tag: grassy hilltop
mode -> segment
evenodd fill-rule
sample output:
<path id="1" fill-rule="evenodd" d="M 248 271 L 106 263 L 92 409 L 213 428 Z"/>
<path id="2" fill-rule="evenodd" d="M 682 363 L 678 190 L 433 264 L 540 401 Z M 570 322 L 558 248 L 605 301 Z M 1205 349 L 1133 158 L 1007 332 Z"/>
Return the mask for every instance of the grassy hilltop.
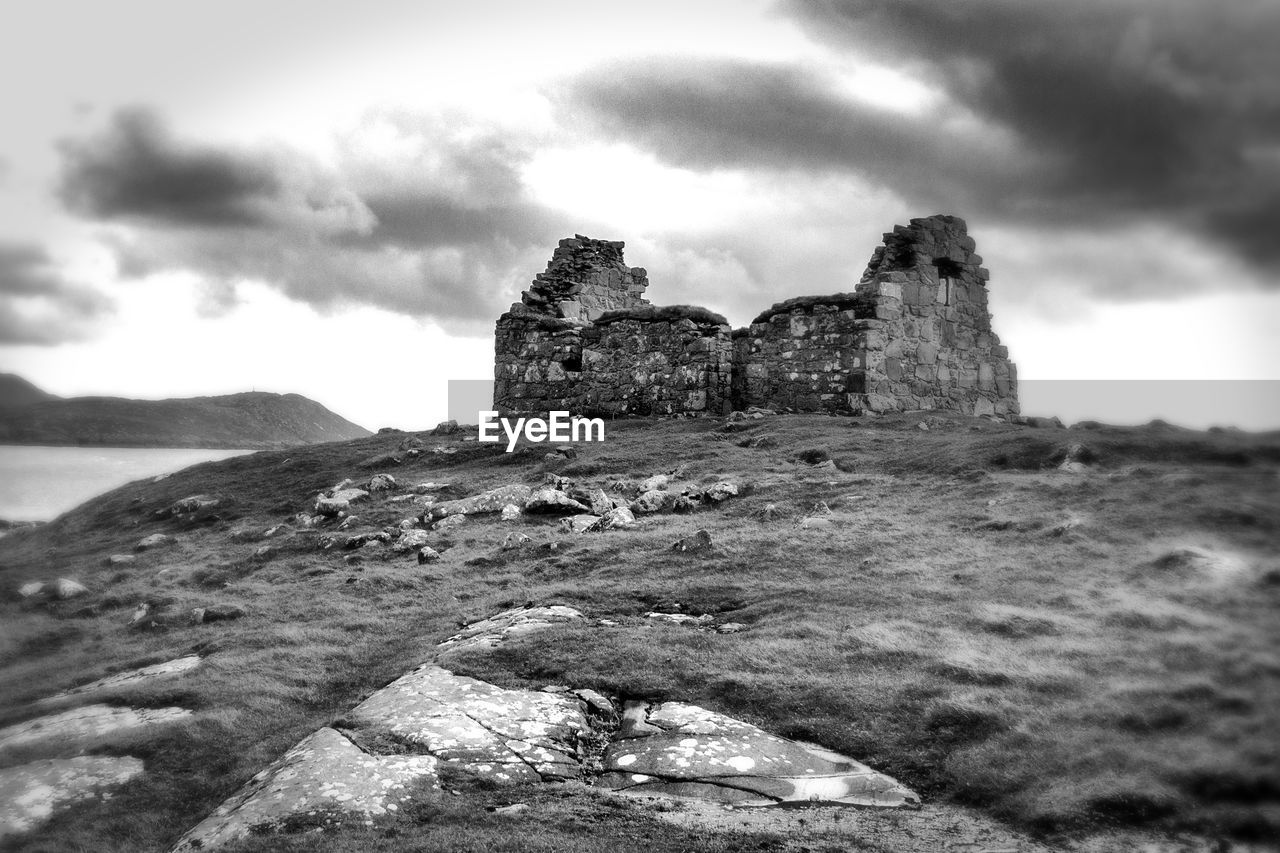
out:
<path id="1" fill-rule="evenodd" d="M 916 414 L 875 419 L 781 416 L 730 424 L 720 419 L 610 422 L 605 443 L 579 445 L 577 459 L 547 462 L 548 445 L 523 445 L 517 452 L 426 434 L 421 456 L 399 455 L 405 433 L 237 457 L 118 489 L 44 526 L 0 538 L 0 588 L 66 575 L 85 583 L 90 594 L 44 607 L 0 604 L 0 726 L 38 715 L 29 703 L 63 688 L 198 649 L 207 659 L 192 676 L 119 690 L 112 699 L 139 707 L 182 706 L 197 711 L 189 721 L 95 747 L 145 759 L 147 771 L 105 803 L 81 805 L 9 847 L 27 849 L 162 850 L 293 744 L 424 659 L 459 625 L 526 602 L 569 604 L 617 626 L 562 625 L 462 659 L 460 671 L 506 686 L 571 685 L 619 696 L 686 700 L 860 759 L 936 801 L 972 806 L 1027 833 L 1070 838 L 1131 827 L 1154 834 L 1181 829 L 1212 838 L 1271 840 L 1280 826 L 1280 436 L 1190 432 L 1171 428 L 1034 429 L 957 416 Z M 513 791 L 455 782 L 458 792 L 367 829 L 265 839 L 245 850 L 611 850 L 639 844 L 654 850 L 782 850 L 795 840 L 756 829 L 716 836 L 657 821 L 646 808 L 558 788 Z M 387 548 L 323 549 L 328 528 L 300 529 L 291 520 L 336 482 L 390 472 L 401 486 L 355 506 L 353 532 L 393 526 L 416 512 L 404 493 L 423 480 L 448 483 L 447 498 L 513 483 L 538 484 L 549 471 L 600 487 L 677 469 L 672 487 L 729 480 L 744 486 L 741 496 L 694 513 L 645 515 L 639 528 L 572 535 L 547 518 L 504 522 L 488 514 L 430 536 L 442 559 L 427 566 Z M 239 620 L 138 631 L 126 625 L 143 600 L 161 614 L 232 603 L 248 612 Z M 705 615 L 747 626 L 725 636 L 643 618 L 649 610 Z M 183 522 L 154 513 L 193 493 L 220 498 L 220 506 Z M 177 541 L 110 568 L 105 560 L 158 531 Z M 714 548 L 698 555 L 673 552 L 670 544 L 700 529 L 710 531 Z M 493 816 L 485 805 L 533 803 L 519 818 Z M 513 529 L 533 537 L 525 548 L 500 548 Z M 799 527 L 825 501 L 827 526 Z M 1068 455 L 1088 466 L 1073 474 L 1056 467 Z M 806 849 L 850 849 L 814 838 Z M 16 752 L 0 758 L 11 765 L 37 756 Z"/>
<path id="2" fill-rule="evenodd" d="M 144 447 L 264 449 L 351 439 L 369 435 L 369 431 L 302 395 L 249 392 L 216 396 L 146 400 L 98 396 L 55 398 L 13 375 L 0 375 L 0 443 L 68 446 Z"/>

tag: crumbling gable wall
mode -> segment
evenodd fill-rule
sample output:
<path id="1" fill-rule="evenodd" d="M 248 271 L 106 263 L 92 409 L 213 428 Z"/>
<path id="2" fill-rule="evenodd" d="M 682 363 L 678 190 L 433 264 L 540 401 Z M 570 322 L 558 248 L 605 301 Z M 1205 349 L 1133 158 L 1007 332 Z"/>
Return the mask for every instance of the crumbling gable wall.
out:
<path id="1" fill-rule="evenodd" d="M 495 408 L 504 412 L 566 410 L 578 412 L 582 391 L 582 353 L 581 334 L 588 322 L 610 310 L 638 307 L 649 304 L 642 296 L 648 283 L 645 269 L 627 267 L 623 261 L 623 242 L 596 240 L 575 234 L 575 238 L 561 240 L 545 270 L 497 322 L 495 334 Z"/>
<path id="2" fill-rule="evenodd" d="M 855 293 L 874 303 L 873 319 L 867 320 L 855 345 L 863 351 L 866 408 L 872 411 L 947 409 L 969 414 L 1005 416 L 1018 413 L 1016 370 L 992 328 L 985 285 L 989 277 L 963 220 L 949 215 L 916 219 L 884 235 L 884 244 L 876 249 Z"/>

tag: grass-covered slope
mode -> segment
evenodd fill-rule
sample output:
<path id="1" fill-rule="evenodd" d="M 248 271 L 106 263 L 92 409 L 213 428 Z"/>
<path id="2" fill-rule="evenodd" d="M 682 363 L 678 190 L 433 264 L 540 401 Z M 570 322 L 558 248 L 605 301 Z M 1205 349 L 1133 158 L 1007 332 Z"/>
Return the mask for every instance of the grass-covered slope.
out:
<path id="1" fill-rule="evenodd" d="M 275 448 L 294 445 L 347 440 L 369 435 L 369 431 L 343 418 L 318 403 L 300 395 L 248 392 L 221 396 L 156 400 L 137 400 L 113 397 L 83 397 L 47 400 L 0 412 L 0 443 L 134 447 Z"/>
<path id="2" fill-rule="evenodd" d="M 720 419 L 610 423 L 605 443 L 580 445 L 574 462 L 547 463 L 543 444 L 506 455 L 497 447 L 431 437 L 421 457 L 365 466 L 372 457 L 397 451 L 404 434 L 264 453 L 198 466 L 161 481 L 130 484 L 43 527 L 0 539 L 0 587 L 64 575 L 82 580 L 92 593 L 48 608 L 2 605 L 0 726 L 35 716 L 29 702 L 68 686 L 198 649 L 209 657 L 193 675 L 118 692 L 112 701 L 195 709 L 192 722 L 98 745 L 95 751 L 144 757 L 147 771 L 104 804 L 78 805 L 34 837 L 10 843 L 35 849 L 162 850 L 291 745 L 425 658 L 462 623 L 524 602 L 563 603 L 621 623 L 611 628 L 560 626 L 463 659 L 466 673 L 508 686 L 573 685 L 622 696 L 683 699 L 857 757 L 936 801 L 971 804 L 1022 829 L 1081 835 L 1126 826 L 1265 840 L 1280 832 L 1280 475 L 1280 438 L 1159 429 L 1035 430 L 958 417 L 859 419 L 788 415 L 726 426 Z M 443 560 L 426 566 L 384 549 L 362 549 L 359 564 L 318 546 L 325 531 L 297 530 L 261 540 L 262 531 L 310 508 L 319 489 L 386 470 L 402 483 L 448 482 L 455 497 L 511 482 L 538 483 L 549 469 L 592 485 L 677 469 L 682 483 L 749 483 L 742 496 L 694 514 L 647 516 L 641 528 L 572 537 L 545 519 L 506 523 L 487 515 L 431 537 Z M 262 841 L 272 850 L 443 850 L 780 849 L 786 839 L 757 834 L 715 836 L 658 823 L 641 809 L 568 792 L 473 790 L 461 779 L 453 795 L 365 830 Z M 216 603 L 241 605 L 249 614 L 236 621 L 134 633 L 125 624 L 144 599 L 173 614 Z M 678 610 L 746 624 L 741 633 L 721 635 L 645 620 L 646 611 Z M 357 507 L 356 531 L 396 524 L 413 511 L 384 492 Z M 156 520 L 153 512 L 195 492 L 222 498 L 222 505 L 197 521 Z M 134 564 L 107 568 L 104 559 L 156 531 L 177 535 L 177 545 L 142 553 Z M 708 554 L 676 554 L 670 544 L 700 528 L 709 529 L 716 547 Z M 821 500 L 831 507 L 830 528 L 800 529 L 794 524 Z M 536 805 L 521 821 L 489 815 L 483 805 L 519 801 Z M 1080 475 L 1055 470 L 1074 443 L 1094 466 Z M 512 528 L 532 535 L 533 547 L 503 551 L 499 544 Z M 429 452 L 441 440 L 459 449 L 450 455 Z M 0 762 L 16 764 L 35 754 L 6 754 Z M 1178 556 L 1197 547 L 1214 560 Z"/>

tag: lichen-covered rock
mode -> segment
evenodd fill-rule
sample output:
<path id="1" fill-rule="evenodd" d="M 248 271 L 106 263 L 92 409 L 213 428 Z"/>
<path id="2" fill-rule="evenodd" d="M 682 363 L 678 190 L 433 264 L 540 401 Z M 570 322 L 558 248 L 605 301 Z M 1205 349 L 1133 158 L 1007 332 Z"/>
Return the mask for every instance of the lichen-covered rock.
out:
<path id="1" fill-rule="evenodd" d="M 423 546 L 418 550 L 417 557 L 417 561 L 419 565 L 432 563 L 438 561 L 441 557 L 440 553 L 428 546 Z"/>
<path id="2" fill-rule="evenodd" d="M 532 490 L 529 486 L 521 484 L 512 484 L 493 489 L 465 498 L 434 503 L 428 511 L 432 518 L 441 518 L 451 515 L 468 515 L 500 512 L 509 504 L 522 504 L 529 499 Z"/>
<path id="3" fill-rule="evenodd" d="M 428 544 L 430 537 L 428 531 L 420 529 L 410 529 L 404 531 L 392 544 L 393 551 L 400 553 L 405 553 L 416 550 Z"/>
<path id="4" fill-rule="evenodd" d="M 821 805 L 900 806 L 918 805 L 920 797 L 898 782 L 850 758 L 823 749 L 771 735 L 754 726 L 693 705 L 673 701 L 651 706 L 632 702 L 624 710 L 622 731 L 604 753 L 602 774 L 597 784 L 629 793 L 692 797 L 743 806 L 798 804 Z"/>
<path id="5" fill-rule="evenodd" d="M 199 655 L 188 655 L 176 659 L 118 673 L 61 692 L 41 700 L 39 704 L 51 704 L 66 699 L 102 691 L 121 689 L 160 678 L 178 675 L 188 672 L 199 666 L 201 659 Z"/>
<path id="6" fill-rule="evenodd" d="M 526 512 L 533 514 L 584 514 L 590 512 L 590 508 L 580 502 L 575 500 L 563 491 L 553 488 L 541 488 L 531 493 L 525 503 L 524 508 Z"/>
<path id="7" fill-rule="evenodd" d="M 585 620 L 584 614 L 574 608 L 562 605 L 515 607 L 490 617 L 470 624 L 462 631 L 439 644 L 442 653 L 474 648 L 495 648 L 511 637 L 538 631 L 556 624 L 577 623 Z"/>
<path id="8" fill-rule="evenodd" d="M 642 481 L 638 488 L 640 493 L 656 490 L 664 490 L 668 488 L 670 479 L 668 475 L 663 474 L 654 475 Z"/>
<path id="9" fill-rule="evenodd" d="M 142 760 L 133 757 L 91 756 L 79 756 L 71 758 L 42 760 L 22 765 L 0 769 L 0 838 L 32 830 L 52 816 L 59 807 L 104 794 L 107 789 L 126 782 L 142 773 L 144 768 Z"/>
<path id="10" fill-rule="evenodd" d="M 384 473 L 379 473 L 370 478 L 364 488 L 371 493 L 376 492 L 394 490 L 398 483 L 392 475 Z"/>
<path id="11" fill-rule="evenodd" d="M 708 530 L 702 529 L 697 531 L 692 535 L 679 540 L 672 545 L 671 550 L 683 553 L 695 553 L 708 551 L 713 547 L 712 538 Z"/>
<path id="12" fill-rule="evenodd" d="M 372 695 L 349 713 L 345 720 L 357 740 L 366 736 L 389 738 L 500 783 L 582 778 L 583 771 L 578 754 L 578 738 L 590 729 L 581 705 L 575 697 L 528 691 L 508 690 L 428 664 L 413 671 Z"/>
<path id="13" fill-rule="evenodd" d="M 207 495 L 192 495 L 179 500 L 164 509 L 156 511 L 154 515 L 158 518 L 169 518 L 215 508 L 221 504 L 221 500 Z"/>
<path id="14" fill-rule="evenodd" d="M 54 597 L 60 600 L 66 600 L 86 594 L 89 592 L 88 588 L 79 582 L 65 577 L 60 577 L 53 583 L 53 593 Z"/>
<path id="15" fill-rule="evenodd" d="M 739 494 L 739 489 L 736 484 L 729 482 L 720 482 L 711 486 L 704 490 L 703 495 L 705 499 L 713 503 L 719 503 L 724 501 Z"/>
<path id="16" fill-rule="evenodd" d="M 335 488 L 327 494 L 318 497 L 315 506 L 315 512 L 324 517 L 335 517 L 349 510 L 351 504 L 367 498 L 369 494 L 366 490 L 354 488 Z"/>
<path id="17" fill-rule="evenodd" d="M 514 521 L 519 519 L 523 513 L 519 505 L 512 503 L 504 506 L 501 511 L 501 521 Z"/>
<path id="18" fill-rule="evenodd" d="M 656 513 L 665 509 L 674 501 L 674 497 L 669 491 L 655 489 L 642 492 L 630 506 L 633 513 L 640 514 Z"/>
<path id="19" fill-rule="evenodd" d="M 465 523 L 467 519 L 466 514 L 456 514 L 447 516 L 436 522 L 432 526 L 432 530 L 445 530 L 455 528 Z"/>
<path id="20" fill-rule="evenodd" d="M 600 530 L 602 519 L 598 516 L 587 514 L 581 515 L 567 516 L 560 519 L 559 526 L 563 532 L 578 534 Z"/>
<path id="21" fill-rule="evenodd" d="M 437 759 L 430 755 L 372 755 L 332 728 L 322 728 L 295 745 L 281 759 L 260 773 L 203 821 L 182 836 L 173 849 L 177 851 L 208 851 L 279 828 L 293 818 L 305 817 L 320 825 L 395 813 L 411 796 L 411 787 L 435 783 Z"/>
<path id="22" fill-rule="evenodd" d="M 94 704 L 71 709 L 26 721 L 0 729 L 0 750 L 56 740 L 64 743 L 100 737 L 153 725 L 175 722 L 190 717 L 192 712 L 188 709 L 173 707 L 151 708 L 133 708 Z"/>
<path id="23" fill-rule="evenodd" d="M 138 542 L 135 546 L 135 550 L 144 551 L 170 544 L 174 541 L 172 537 L 165 534 L 157 533 L 145 537 Z"/>
<path id="24" fill-rule="evenodd" d="M 629 508 L 624 506 L 614 508 L 606 512 L 600 519 L 600 529 L 604 530 L 617 529 L 625 529 L 635 527 L 637 523 L 633 513 Z"/>

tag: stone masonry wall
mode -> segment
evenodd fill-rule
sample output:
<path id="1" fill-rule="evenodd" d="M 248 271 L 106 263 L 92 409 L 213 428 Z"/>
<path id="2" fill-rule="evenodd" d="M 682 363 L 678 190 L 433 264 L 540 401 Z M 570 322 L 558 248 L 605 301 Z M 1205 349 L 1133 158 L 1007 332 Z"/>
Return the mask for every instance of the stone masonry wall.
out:
<path id="1" fill-rule="evenodd" d="M 537 275 L 530 289 L 522 293 L 522 303 L 538 313 L 587 322 L 594 320 L 606 311 L 622 309 L 648 304 L 643 295 L 648 285 L 646 270 L 627 267 L 623 261 L 624 242 L 596 240 L 578 235 L 571 239 L 561 240 L 544 272 Z"/>
<path id="2" fill-rule="evenodd" d="M 545 412 L 553 410 L 575 410 L 581 391 L 581 324 L 530 313 L 509 313 L 498 320 L 495 337 L 495 409 L 504 412 Z"/>
<path id="3" fill-rule="evenodd" d="M 866 323 L 855 346 L 864 351 L 865 407 L 871 411 L 946 409 L 977 415 L 1014 415 L 1018 413 L 1016 370 L 991 327 L 986 285 L 989 276 L 962 219 L 948 215 L 917 219 L 884 235 L 884 245 L 877 248 L 855 292 L 874 303 L 874 319 Z"/>
<path id="4" fill-rule="evenodd" d="M 732 347 L 729 325 L 721 318 L 706 319 L 686 317 L 667 319 L 625 318 L 609 321 L 608 315 L 582 332 L 583 361 L 581 411 L 592 416 L 699 414 L 727 414 L 729 410 Z"/>
<path id="5" fill-rule="evenodd" d="M 989 276 L 962 219 L 942 215 L 912 220 L 884 236 L 854 292 L 792 299 L 772 306 L 747 327 L 731 332 L 723 317 L 688 306 L 654 308 L 643 297 L 648 275 L 623 263 L 622 243 L 581 237 L 561 241 L 545 271 L 497 323 L 495 342 L 495 408 L 503 412 L 545 412 L 558 408 L 585 415 L 647 415 L 722 412 L 754 406 L 785 410 L 845 413 L 946 409 L 968 414 L 1009 416 L 1018 414 L 1016 369 L 991 327 L 986 285 Z"/>
<path id="6" fill-rule="evenodd" d="M 495 409 L 504 412 L 544 412 L 557 409 L 577 411 L 582 392 L 581 373 L 581 333 L 588 323 L 606 311 L 648 305 L 643 295 L 648 279 L 644 269 L 627 267 L 623 261 L 623 242 L 596 240 L 578 235 L 571 239 L 561 240 L 544 272 L 538 275 L 516 304 L 497 321 L 495 335 Z"/>
<path id="7" fill-rule="evenodd" d="M 838 294 L 827 297 L 805 298 L 779 303 L 757 317 L 749 327 L 734 333 L 733 406 L 740 409 L 752 405 L 766 408 L 808 411 L 851 412 L 860 406 L 865 389 L 863 352 L 858 345 L 859 336 L 873 308 L 870 302 L 852 294 Z"/>

